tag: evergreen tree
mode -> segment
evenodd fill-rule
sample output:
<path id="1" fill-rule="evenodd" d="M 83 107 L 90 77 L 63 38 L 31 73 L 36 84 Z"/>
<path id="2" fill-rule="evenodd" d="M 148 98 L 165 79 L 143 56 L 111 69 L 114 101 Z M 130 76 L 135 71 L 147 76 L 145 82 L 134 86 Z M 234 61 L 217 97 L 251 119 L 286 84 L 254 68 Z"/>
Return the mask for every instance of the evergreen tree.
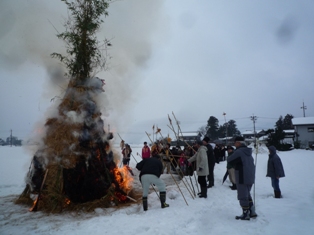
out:
<path id="1" fill-rule="evenodd" d="M 283 122 L 283 130 L 289 130 L 294 129 L 292 122 L 292 119 L 295 117 L 293 116 L 294 115 L 288 114 L 284 117 Z"/>
<path id="2" fill-rule="evenodd" d="M 228 121 L 227 126 L 227 131 L 228 137 L 238 136 L 242 134 L 240 132 L 237 128 L 236 122 L 235 121 L 231 119 L 231 120 Z"/>
<path id="3" fill-rule="evenodd" d="M 281 140 L 283 140 L 285 136 L 285 134 L 281 128 L 276 128 L 274 129 L 268 129 L 265 133 L 268 135 L 267 142 L 269 146 L 272 145 L 276 147 L 279 151 L 281 148 Z"/>
<path id="4" fill-rule="evenodd" d="M 213 116 L 210 116 L 207 122 L 207 131 L 206 136 L 207 136 L 213 140 L 217 139 L 219 136 L 218 132 L 219 126 L 219 122 L 217 118 Z"/>
<path id="5" fill-rule="evenodd" d="M 226 129 L 227 123 L 222 124 L 224 125 L 220 125 L 217 131 L 218 137 L 221 138 L 225 138 L 226 136 Z"/>
<path id="6" fill-rule="evenodd" d="M 275 127 L 283 130 L 284 125 L 283 122 L 283 118 L 280 114 L 280 116 L 278 120 L 275 125 Z"/>

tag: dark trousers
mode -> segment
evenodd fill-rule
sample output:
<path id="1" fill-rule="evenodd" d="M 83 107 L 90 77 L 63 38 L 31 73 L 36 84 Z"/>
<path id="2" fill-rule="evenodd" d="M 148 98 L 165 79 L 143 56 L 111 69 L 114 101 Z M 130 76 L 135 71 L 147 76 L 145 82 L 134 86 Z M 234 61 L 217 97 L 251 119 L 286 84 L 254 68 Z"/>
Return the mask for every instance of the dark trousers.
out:
<path id="1" fill-rule="evenodd" d="M 214 183 L 214 168 L 215 164 L 211 164 L 210 166 L 209 164 L 209 176 L 208 174 L 207 178 L 210 184 L 212 184 L 213 187 Z"/>
<path id="2" fill-rule="evenodd" d="M 280 191 L 279 183 L 279 179 L 275 178 L 271 178 L 272 188 L 273 186 L 274 191 Z"/>
<path id="3" fill-rule="evenodd" d="M 203 187 L 207 187 L 206 182 L 206 176 L 198 176 L 198 184 L 199 182 L 201 189 Z"/>
<path id="4" fill-rule="evenodd" d="M 252 186 L 253 185 L 243 184 L 237 184 L 237 196 L 241 207 L 249 207 L 249 202 L 251 198 L 252 198 L 250 193 Z"/>

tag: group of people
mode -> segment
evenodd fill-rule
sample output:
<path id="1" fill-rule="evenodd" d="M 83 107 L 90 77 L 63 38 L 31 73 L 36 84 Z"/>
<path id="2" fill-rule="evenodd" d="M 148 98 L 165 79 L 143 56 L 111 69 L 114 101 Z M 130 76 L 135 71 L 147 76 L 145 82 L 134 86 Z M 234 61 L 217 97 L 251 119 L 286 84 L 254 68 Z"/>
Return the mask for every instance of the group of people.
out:
<path id="1" fill-rule="evenodd" d="M 251 194 L 251 190 L 255 180 L 255 168 L 254 159 L 252 155 L 252 149 L 247 146 L 243 137 L 240 136 L 235 138 L 234 143 L 235 149 L 231 146 L 227 146 L 228 157 L 227 158 L 227 169 L 229 174 L 229 178 L 232 184 L 231 189 L 237 190 L 237 198 L 242 209 L 242 214 L 235 217 L 238 220 L 249 220 L 257 216 Z M 167 169 L 168 163 L 164 164 L 163 157 L 166 153 L 166 157 L 171 163 L 171 157 L 174 157 L 170 149 L 170 144 L 167 144 L 165 148 L 162 148 L 155 143 L 155 147 L 151 149 L 148 147 L 146 141 L 142 150 L 142 158 L 144 159 L 135 166 L 140 172 L 140 178 L 143 189 L 143 210 L 147 211 L 147 198 L 149 187 L 152 184 L 158 187 L 160 194 L 161 207 L 165 208 L 170 206 L 166 203 L 166 190 L 164 182 L 160 179 L 160 175 Z M 195 168 L 198 178 L 197 180 L 200 186 L 201 191 L 198 196 L 201 198 L 207 198 L 207 189 L 214 186 L 214 168 L 216 161 L 215 154 L 208 137 L 206 137 L 201 141 L 197 141 L 192 148 L 192 156 L 188 156 L 188 148 L 184 150 L 180 151 L 179 163 L 180 167 L 182 162 L 191 166 L 195 162 Z M 267 177 L 271 177 L 271 184 L 274 190 L 275 198 L 281 198 L 281 193 L 279 185 L 279 178 L 284 177 L 285 175 L 282 163 L 278 155 L 274 146 L 269 146 L 269 155 L 267 171 Z"/>
<path id="2" fill-rule="evenodd" d="M 250 192 L 252 187 L 255 182 L 255 166 L 251 148 L 247 147 L 243 137 L 240 136 L 235 138 L 234 144 L 237 150 L 234 150 L 232 146 L 228 146 L 228 150 L 227 167 L 232 185 L 231 189 L 237 189 L 237 197 L 242 208 L 242 215 L 234 217 L 238 220 L 251 220 L 249 219 L 257 217 L 252 197 Z M 279 157 L 276 152 L 276 148 L 273 146 L 268 147 L 269 152 L 269 156 L 266 176 L 271 178 L 271 182 L 274 189 L 275 198 L 281 198 L 281 192 L 279 186 L 279 178 L 284 177 L 285 175 L 282 163 Z"/>

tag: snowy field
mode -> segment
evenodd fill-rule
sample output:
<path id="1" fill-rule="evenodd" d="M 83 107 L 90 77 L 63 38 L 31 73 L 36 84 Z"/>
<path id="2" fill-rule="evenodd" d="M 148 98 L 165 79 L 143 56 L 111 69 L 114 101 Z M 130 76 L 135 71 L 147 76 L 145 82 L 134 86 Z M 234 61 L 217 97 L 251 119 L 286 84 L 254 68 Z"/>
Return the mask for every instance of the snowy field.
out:
<path id="1" fill-rule="evenodd" d="M 21 194 L 25 186 L 24 177 L 29 167 L 31 156 L 23 147 L 14 147 L 0 146 L 0 235 L 17 234 L 91 234 L 95 235 L 102 234 L 119 235 L 146 234 L 169 235 L 202 234 L 263 235 L 314 235 L 314 186 L 313 181 L 314 151 L 300 150 L 295 150 L 288 152 L 278 152 L 284 166 L 286 177 L 279 180 L 283 199 L 273 199 L 273 190 L 271 186 L 270 179 L 265 177 L 268 157 L 267 148 L 261 148 L 257 156 L 257 165 L 255 195 L 257 218 L 249 221 L 241 221 L 235 220 L 235 215 L 240 215 L 242 211 L 236 198 L 236 191 L 229 190 L 229 179 L 222 186 L 222 179 L 226 169 L 226 161 L 215 165 L 215 186 L 208 190 L 208 199 L 192 198 L 184 183 L 174 174 L 174 178 L 181 188 L 182 194 L 171 176 L 166 174 L 161 176 L 167 183 L 167 202 L 171 207 L 161 210 L 159 199 L 153 190 L 148 196 L 148 211 L 144 212 L 140 203 L 121 209 L 112 208 L 106 209 L 97 209 L 92 213 L 68 213 L 48 215 L 41 212 L 28 212 L 28 207 L 21 205 L 16 205 L 12 202 Z M 141 153 L 140 146 L 131 146 L 136 162 L 140 160 L 136 153 Z M 185 177 L 184 182 L 194 181 L 194 177 Z M 130 165 L 134 167 L 136 163 L 132 157 Z M 139 172 L 134 168 L 135 177 L 138 178 Z M 195 190 L 197 185 L 193 183 Z M 139 187 L 139 183 L 134 186 Z"/>

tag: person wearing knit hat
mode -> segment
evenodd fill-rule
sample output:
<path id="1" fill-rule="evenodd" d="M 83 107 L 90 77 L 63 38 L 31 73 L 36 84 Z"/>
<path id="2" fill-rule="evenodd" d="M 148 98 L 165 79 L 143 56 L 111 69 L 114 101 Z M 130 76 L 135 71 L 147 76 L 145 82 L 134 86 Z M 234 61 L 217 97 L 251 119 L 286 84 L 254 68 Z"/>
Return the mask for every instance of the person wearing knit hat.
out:
<path id="1" fill-rule="evenodd" d="M 254 160 L 252 154 L 252 149 L 247 147 L 244 140 L 243 136 L 239 136 L 235 138 L 235 144 L 236 149 L 232 155 L 227 158 L 227 162 L 233 165 L 235 169 L 235 174 L 237 189 L 237 195 L 240 205 L 242 208 L 242 215 L 234 217 L 238 220 L 248 220 L 257 216 L 253 202 L 250 192 L 253 185 L 255 181 L 255 169 Z"/>
<path id="2" fill-rule="evenodd" d="M 210 188 L 214 186 L 214 169 L 216 160 L 215 157 L 213 149 L 210 143 L 209 144 L 210 138 L 206 136 L 206 137 L 203 138 L 203 143 L 205 147 L 206 145 L 207 150 L 207 154 L 208 164 L 209 174 L 207 176 L 208 183 L 207 188 Z"/>

